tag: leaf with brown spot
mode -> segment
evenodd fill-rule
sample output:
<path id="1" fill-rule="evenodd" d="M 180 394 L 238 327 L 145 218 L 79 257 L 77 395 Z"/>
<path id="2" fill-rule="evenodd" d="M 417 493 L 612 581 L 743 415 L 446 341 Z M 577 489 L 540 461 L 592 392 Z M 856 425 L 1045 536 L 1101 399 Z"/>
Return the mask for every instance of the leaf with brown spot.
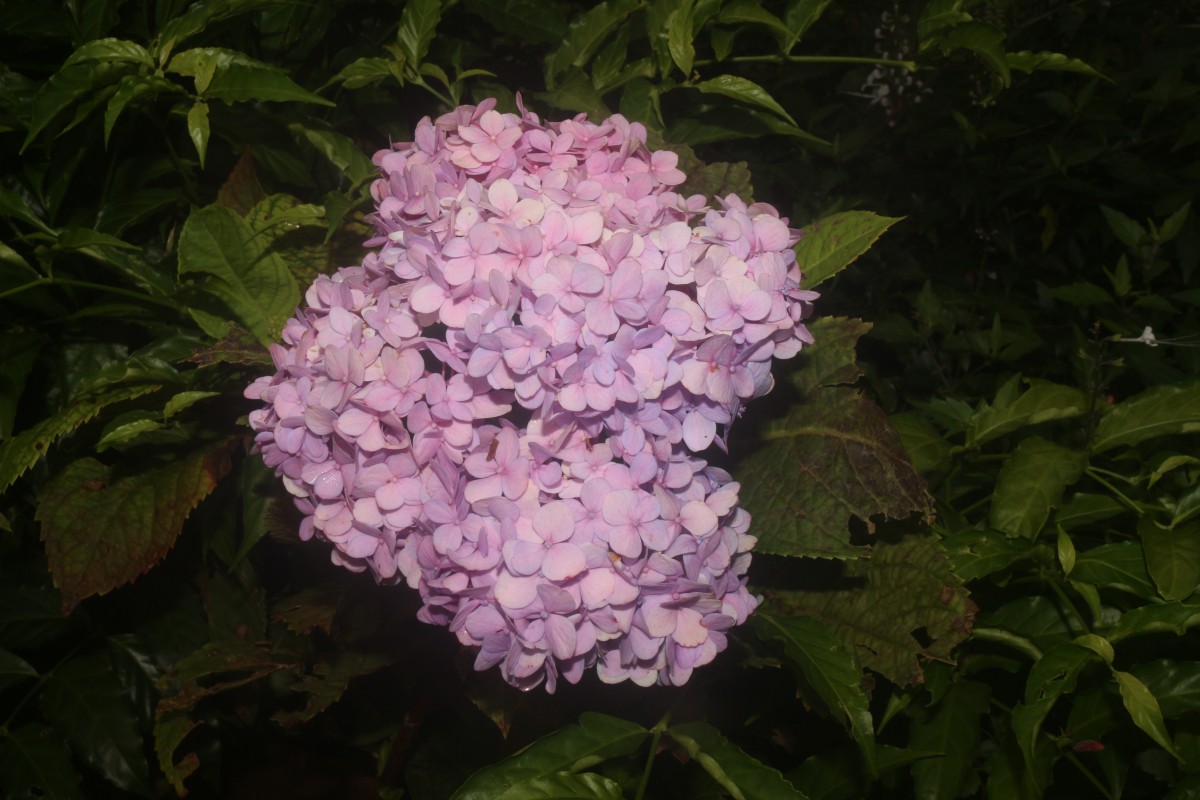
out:
<path id="1" fill-rule="evenodd" d="M 923 682 L 921 659 L 948 660 L 954 648 L 969 636 L 977 608 L 954 573 L 940 541 L 934 536 L 913 534 L 894 542 L 881 541 L 875 545 L 871 557 L 848 563 L 840 586 L 831 590 L 766 591 L 765 608 L 779 614 L 810 616 L 822 621 L 851 648 L 861 666 L 871 668 L 901 686 Z M 916 633 L 922 632 L 928 643 L 918 640 Z"/>
<path id="2" fill-rule="evenodd" d="M 133 474 L 121 474 L 92 458 L 76 460 L 46 485 L 36 516 L 42 524 L 41 534 L 55 586 L 61 591 L 64 613 L 69 613 L 83 598 L 106 593 L 133 580 L 150 569 L 170 551 L 192 509 L 209 494 L 230 468 L 229 452 L 233 439 L 215 446 L 196 451 L 166 465 L 157 465 Z"/>
<path id="3" fill-rule="evenodd" d="M 283 623 L 292 633 L 305 635 L 318 628 L 327 634 L 331 633 L 334 619 L 341 606 L 345 591 L 342 587 L 334 585 L 319 585 L 307 588 L 275 603 L 271 615 L 271 619 Z"/>

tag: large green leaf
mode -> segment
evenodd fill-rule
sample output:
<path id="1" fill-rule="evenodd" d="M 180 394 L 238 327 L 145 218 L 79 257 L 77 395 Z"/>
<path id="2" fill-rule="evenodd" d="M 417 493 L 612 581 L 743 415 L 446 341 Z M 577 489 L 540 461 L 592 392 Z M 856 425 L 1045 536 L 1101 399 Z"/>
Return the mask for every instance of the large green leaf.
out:
<path id="1" fill-rule="evenodd" d="M 378 171 L 371 161 L 349 137 L 331 130 L 323 130 L 296 123 L 288 126 L 290 131 L 300 136 L 314 148 L 332 164 L 346 174 L 352 184 L 358 184 L 376 176 Z"/>
<path id="2" fill-rule="evenodd" d="M 69 610 L 85 597 L 106 592 L 133 580 L 157 563 L 172 547 L 192 509 L 210 493 L 229 468 L 228 442 L 180 455 L 168 464 L 152 466 L 132 473 L 110 468 L 92 458 L 76 460 L 46 485 L 38 510 L 51 573 L 63 596 L 63 607 Z"/>
<path id="3" fill-rule="evenodd" d="M 435 35 L 441 14 L 441 0 L 406 0 L 397 32 L 397 43 L 407 62 L 415 69 L 421 64 Z"/>
<path id="4" fill-rule="evenodd" d="M 144 795 L 149 793 L 149 773 L 136 718 L 123 688 L 113 672 L 108 658 L 101 653 L 71 659 L 54 670 L 41 691 L 41 707 L 47 719 L 54 724 L 81 757 L 114 784 L 122 789 Z"/>
<path id="5" fill-rule="evenodd" d="M 1152 438 L 1200 431 L 1200 383 L 1191 382 L 1180 384 L 1155 386 L 1114 406 L 1098 425 L 1090 447 L 1093 452 L 1100 453 L 1115 447 L 1133 445 Z"/>
<path id="6" fill-rule="evenodd" d="M 805 795 L 789 783 L 779 771 L 762 763 L 725 738 L 716 728 L 702 721 L 671 726 L 666 733 L 683 747 L 690 757 L 697 762 L 736 800 L 805 800 Z"/>
<path id="7" fill-rule="evenodd" d="M 64 67 L 48 79 L 41 87 L 33 100 L 27 135 L 21 147 L 21 153 L 49 126 L 66 110 L 86 98 L 99 101 L 102 88 L 113 83 L 133 69 L 132 65 L 124 62 L 82 63 Z"/>
<path id="8" fill-rule="evenodd" d="M 833 0 L 792 0 L 788 4 L 784 19 L 794 41 L 801 39 L 812 25 L 818 20 Z"/>
<path id="9" fill-rule="evenodd" d="M 572 21 L 561 44 L 548 58 L 546 66 L 546 87 L 552 90 L 556 85 L 559 77 L 571 66 L 583 68 L 593 56 L 610 33 L 623 23 L 627 17 L 642 6 L 642 0 L 604 0 Z"/>
<path id="10" fill-rule="evenodd" d="M 581 716 L 578 724 L 571 724 L 538 740 L 524 750 L 500 763 L 485 768 L 472 775 L 454 794 L 452 800 L 490 800 L 505 793 L 521 782 L 565 772 L 578 772 L 606 759 L 629 754 L 638 748 L 650 733 L 646 728 L 631 722 L 596 712 L 587 712 Z"/>
<path id="11" fill-rule="evenodd" d="M 695 59 L 693 4 L 692 0 L 684 0 L 669 15 L 666 22 L 667 45 L 672 60 L 683 75 L 685 80 L 691 77 L 693 63 Z"/>
<path id="12" fill-rule="evenodd" d="M 908 535 L 893 543 L 886 541 L 877 544 L 870 558 L 848 563 L 839 589 L 766 591 L 764 611 L 795 616 L 812 616 L 822 621 L 847 645 L 860 665 L 873 669 L 899 685 L 918 684 L 922 679 L 921 659 L 949 659 L 953 649 L 969 635 L 976 610 L 951 568 L 939 541 L 931 535 Z M 928 644 L 922 644 L 914 634 L 922 631 Z"/>
<path id="13" fill-rule="evenodd" d="M 1086 465 L 1086 456 L 1038 437 L 1030 437 L 1022 442 L 1004 462 L 997 477 L 990 510 L 990 526 L 1013 536 L 1025 538 L 1035 538 L 1045 524 L 1052 508 L 1060 504 L 1065 487 L 1078 479 Z"/>
<path id="14" fill-rule="evenodd" d="M 1126 541 L 1098 546 L 1078 554 L 1074 570 L 1071 575 L 1072 579 L 1102 587 L 1119 589 L 1149 600 L 1157 598 L 1157 591 L 1148 574 L 1144 552 L 1140 542 Z"/>
<path id="15" fill-rule="evenodd" d="M 989 69 L 993 71 L 1006 88 L 1011 82 L 1011 74 L 1003 43 L 1005 38 L 1004 31 L 982 22 L 971 21 L 961 23 L 950 28 L 939 36 L 938 43 L 943 52 L 948 54 L 958 50 L 966 50 L 978 56 Z"/>
<path id="16" fill-rule="evenodd" d="M 1029 389 L 1007 403 L 999 395 L 993 405 L 987 405 L 971 419 L 966 439 L 968 447 L 977 447 L 988 441 L 1024 427 L 1048 421 L 1071 418 L 1086 413 L 1089 407 L 1088 395 L 1078 389 L 1040 380 L 1028 380 Z"/>
<path id="17" fill-rule="evenodd" d="M 0 446 L 0 491 L 4 490 L 41 458 L 53 442 L 61 436 L 76 429 L 96 416 L 105 407 L 159 390 L 160 386 L 153 383 L 121 387 L 97 393 L 85 393 L 56 415 L 22 432 Z"/>
<path id="18" fill-rule="evenodd" d="M 48 800 L 74 800 L 84 797 L 79 788 L 80 777 L 73 766 L 69 750 L 55 731 L 48 726 L 35 722 L 15 729 L 0 738 L 0 784 L 12 798 L 44 798 Z"/>
<path id="19" fill-rule="evenodd" d="M 884 217 L 868 211 L 848 211 L 831 215 L 805 226 L 801 238 L 795 247 L 797 263 L 803 274 L 803 286 L 811 289 L 837 274 L 869 249 L 883 233 L 903 218 Z"/>
<path id="20" fill-rule="evenodd" d="M 781 20 L 755 0 L 733 0 L 722 8 L 716 19 L 718 23 L 756 25 L 764 27 L 787 42 L 796 34 Z"/>
<path id="21" fill-rule="evenodd" d="M 1163 598 L 1169 601 L 1181 601 L 1192 595 L 1200 584 L 1200 524 L 1195 523 L 1180 526 L 1172 530 L 1159 527 L 1149 515 L 1140 520 L 1138 528 L 1148 571 Z"/>
<path id="22" fill-rule="evenodd" d="M 890 416 L 890 422 L 897 432 L 915 468 L 922 473 L 931 472 L 947 464 L 951 451 L 951 446 L 945 437 L 927 417 L 917 412 L 905 412 Z"/>
<path id="23" fill-rule="evenodd" d="M 243 219 L 230 209 L 218 206 L 210 206 L 193 212 L 184 225 L 179 244 L 179 266 L 181 274 L 202 274 L 208 276 L 203 286 L 227 303 L 238 319 L 265 345 L 274 342 L 287 319 L 294 311 L 301 292 L 282 258 L 266 250 L 266 244 Z"/>
<path id="24" fill-rule="evenodd" d="M 754 628 L 762 637 L 783 642 L 786 657 L 796 665 L 823 702 L 839 716 L 857 742 L 870 771 L 875 772 L 875 752 L 874 727 L 867 696 L 862 687 L 862 675 L 843 641 L 831 633 L 819 619 L 808 617 L 786 617 L 764 611 L 754 615 Z"/>
<path id="25" fill-rule="evenodd" d="M 911 766 L 914 785 L 913 797 L 919 800 L 952 800 L 958 796 L 971 772 L 981 734 L 980 720 L 989 708 L 990 691 L 987 685 L 972 681 L 963 681 L 953 685 L 937 705 L 933 713 L 913 724 L 908 743 L 915 750 L 938 752 L 941 756 L 918 761 Z"/>

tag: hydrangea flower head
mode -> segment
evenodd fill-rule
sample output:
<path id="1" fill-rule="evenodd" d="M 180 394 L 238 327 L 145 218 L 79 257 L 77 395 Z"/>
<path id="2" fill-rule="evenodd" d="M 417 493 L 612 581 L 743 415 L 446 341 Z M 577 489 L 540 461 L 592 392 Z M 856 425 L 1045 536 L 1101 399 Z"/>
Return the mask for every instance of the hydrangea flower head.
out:
<path id="1" fill-rule="evenodd" d="M 792 357 L 811 339 L 804 323 L 816 294 L 803 289 L 792 248 L 798 236 L 770 205 L 678 194 L 684 180 L 675 152 L 648 150 L 644 127 L 620 117 L 543 122 L 534 113 L 502 114 L 486 100 L 419 123 L 413 138 L 374 155 L 382 176 L 373 184 L 375 235 L 361 264 L 318 278 L 272 352 L 277 373 L 254 381 L 245 394 L 263 405 L 249 416 L 263 460 L 277 471 L 304 517 L 299 535 L 331 542 L 333 562 L 388 583 L 405 582 L 423 597 L 420 619 L 449 627 L 463 644 L 477 648 L 476 669 L 498 666 L 507 682 L 522 688 L 577 681 L 592 667 L 604 682 L 679 685 L 726 647 L 729 628 L 744 622 L 757 604 L 744 581 L 754 541 L 732 477 L 701 458 L 753 398 L 771 390 L 771 359 Z"/>

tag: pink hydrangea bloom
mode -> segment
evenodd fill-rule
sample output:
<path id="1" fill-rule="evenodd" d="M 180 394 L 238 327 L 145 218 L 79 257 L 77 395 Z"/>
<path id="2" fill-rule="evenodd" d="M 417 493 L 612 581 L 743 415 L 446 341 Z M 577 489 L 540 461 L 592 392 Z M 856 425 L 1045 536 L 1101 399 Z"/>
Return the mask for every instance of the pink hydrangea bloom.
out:
<path id="1" fill-rule="evenodd" d="M 618 115 L 595 125 L 582 116 L 559 123 L 499 112 L 487 101 L 419 122 L 414 139 L 375 154 L 382 176 L 373 184 L 375 236 L 362 263 L 316 280 L 272 353 L 277 373 L 254 381 L 245 394 L 263 405 L 249 416 L 260 453 L 282 478 L 305 517 L 300 535 L 330 541 L 334 563 L 418 590 L 424 602 L 420 619 L 449 627 L 463 644 L 478 648 L 477 669 L 498 666 L 507 681 L 522 688 L 576 681 L 591 667 L 604 682 L 679 684 L 726 647 L 728 629 L 744 622 L 757 605 L 744 580 L 753 545 L 748 514 L 737 506 L 738 483 L 699 457 L 739 415 L 746 402 L 770 389 L 770 359 L 791 356 L 812 340 L 804 324 L 816 294 L 804 289 L 791 247 L 799 235 L 768 205 L 676 194 L 685 178 L 675 153 L 647 149 L 645 128 Z"/>

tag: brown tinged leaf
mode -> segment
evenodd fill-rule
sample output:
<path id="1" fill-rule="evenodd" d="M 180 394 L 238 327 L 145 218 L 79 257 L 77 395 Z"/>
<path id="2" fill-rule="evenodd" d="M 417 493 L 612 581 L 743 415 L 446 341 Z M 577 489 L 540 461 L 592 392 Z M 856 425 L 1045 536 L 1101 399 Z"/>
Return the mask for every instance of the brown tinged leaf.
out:
<path id="1" fill-rule="evenodd" d="M 753 518 L 751 532 L 758 537 L 757 552 L 779 555 L 827 558 L 858 558 L 869 549 L 849 543 L 849 520 L 856 516 L 874 532 L 873 516 L 902 519 L 916 512 L 931 514 L 924 480 L 911 463 L 899 437 L 883 410 L 858 391 L 841 385 L 854 382 L 861 376 L 854 359 L 856 341 L 870 326 L 860 321 L 842 318 L 824 318 L 809 326 L 817 343 L 802 353 L 792 381 L 801 396 L 785 417 L 760 428 L 749 440 L 737 442 L 738 450 L 745 454 L 735 471 L 742 486 L 741 501 Z"/>
<path id="2" fill-rule="evenodd" d="M 194 451 L 173 463 L 126 475 L 115 475 L 113 470 L 92 457 L 76 460 L 47 484 L 39 504 L 37 515 L 53 581 L 62 594 L 63 614 L 68 614 L 81 600 L 94 595 L 102 595 L 137 578 L 161 560 L 174 544 L 188 515 L 230 469 L 230 451 L 235 440 L 229 438 L 216 446 Z"/>
<path id="3" fill-rule="evenodd" d="M 969 636 L 977 609 L 959 579 L 954 575 L 943 547 L 935 536 L 913 534 L 894 542 L 882 541 L 876 544 L 870 557 L 846 564 L 844 588 L 830 590 L 766 591 L 765 608 L 776 614 L 808 616 L 821 620 L 850 647 L 860 665 L 875 670 L 900 686 L 923 683 L 922 659 L 949 660 L 952 650 Z"/>
<path id="4" fill-rule="evenodd" d="M 257 367 L 271 367 L 273 362 L 266 348 L 246 329 L 233 324 L 228 333 L 213 345 L 196 350 L 183 360 L 201 367 L 205 367 L 223 363 Z"/>
<path id="5" fill-rule="evenodd" d="M 351 651 L 338 654 L 332 661 L 323 661 L 315 664 L 311 675 L 306 675 L 292 688 L 307 695 L 305 707 L 297 711 L 284 711 L 274 714 L 273 719 L 283 727 L 290 728 L 306 723 L 341 699 L 352 679 L 370 674 L 390 664 L 394 659 L 386 654 Z"/>
<path id="6" fill-rule="evenodd" d="M 305 635 L 318 628 L 327 634 L 331 633 L 334 620 L 341 606 L 346 591 L 343 587 L 335 585 L 320 585 L 307 588 L 275 603 L 271 615 L 272 619 L 282 623 L 293 633 Z"/>
<path id="7" fill-rule="evenodd" d="M 233 169 L 218 193 L 215 204 L 229 208 L 244 216 L 267 196 L 257 178 L 251 149 L 247 147 L 242 153 Z"/>
<path id="8" fill-rule="evenodd" d="M 155 750 L 159 766 L 181 799 L 188 794 L 183 781 L 199 768 L 199 759 L 196 753 L 188 753 L 176 763 L 175 752 L 190 732 L 199 726 L 199 722 L 190 719 L 186 714 L 179 712 L 159 716 L 155 721 L 154 734 Z"/>

